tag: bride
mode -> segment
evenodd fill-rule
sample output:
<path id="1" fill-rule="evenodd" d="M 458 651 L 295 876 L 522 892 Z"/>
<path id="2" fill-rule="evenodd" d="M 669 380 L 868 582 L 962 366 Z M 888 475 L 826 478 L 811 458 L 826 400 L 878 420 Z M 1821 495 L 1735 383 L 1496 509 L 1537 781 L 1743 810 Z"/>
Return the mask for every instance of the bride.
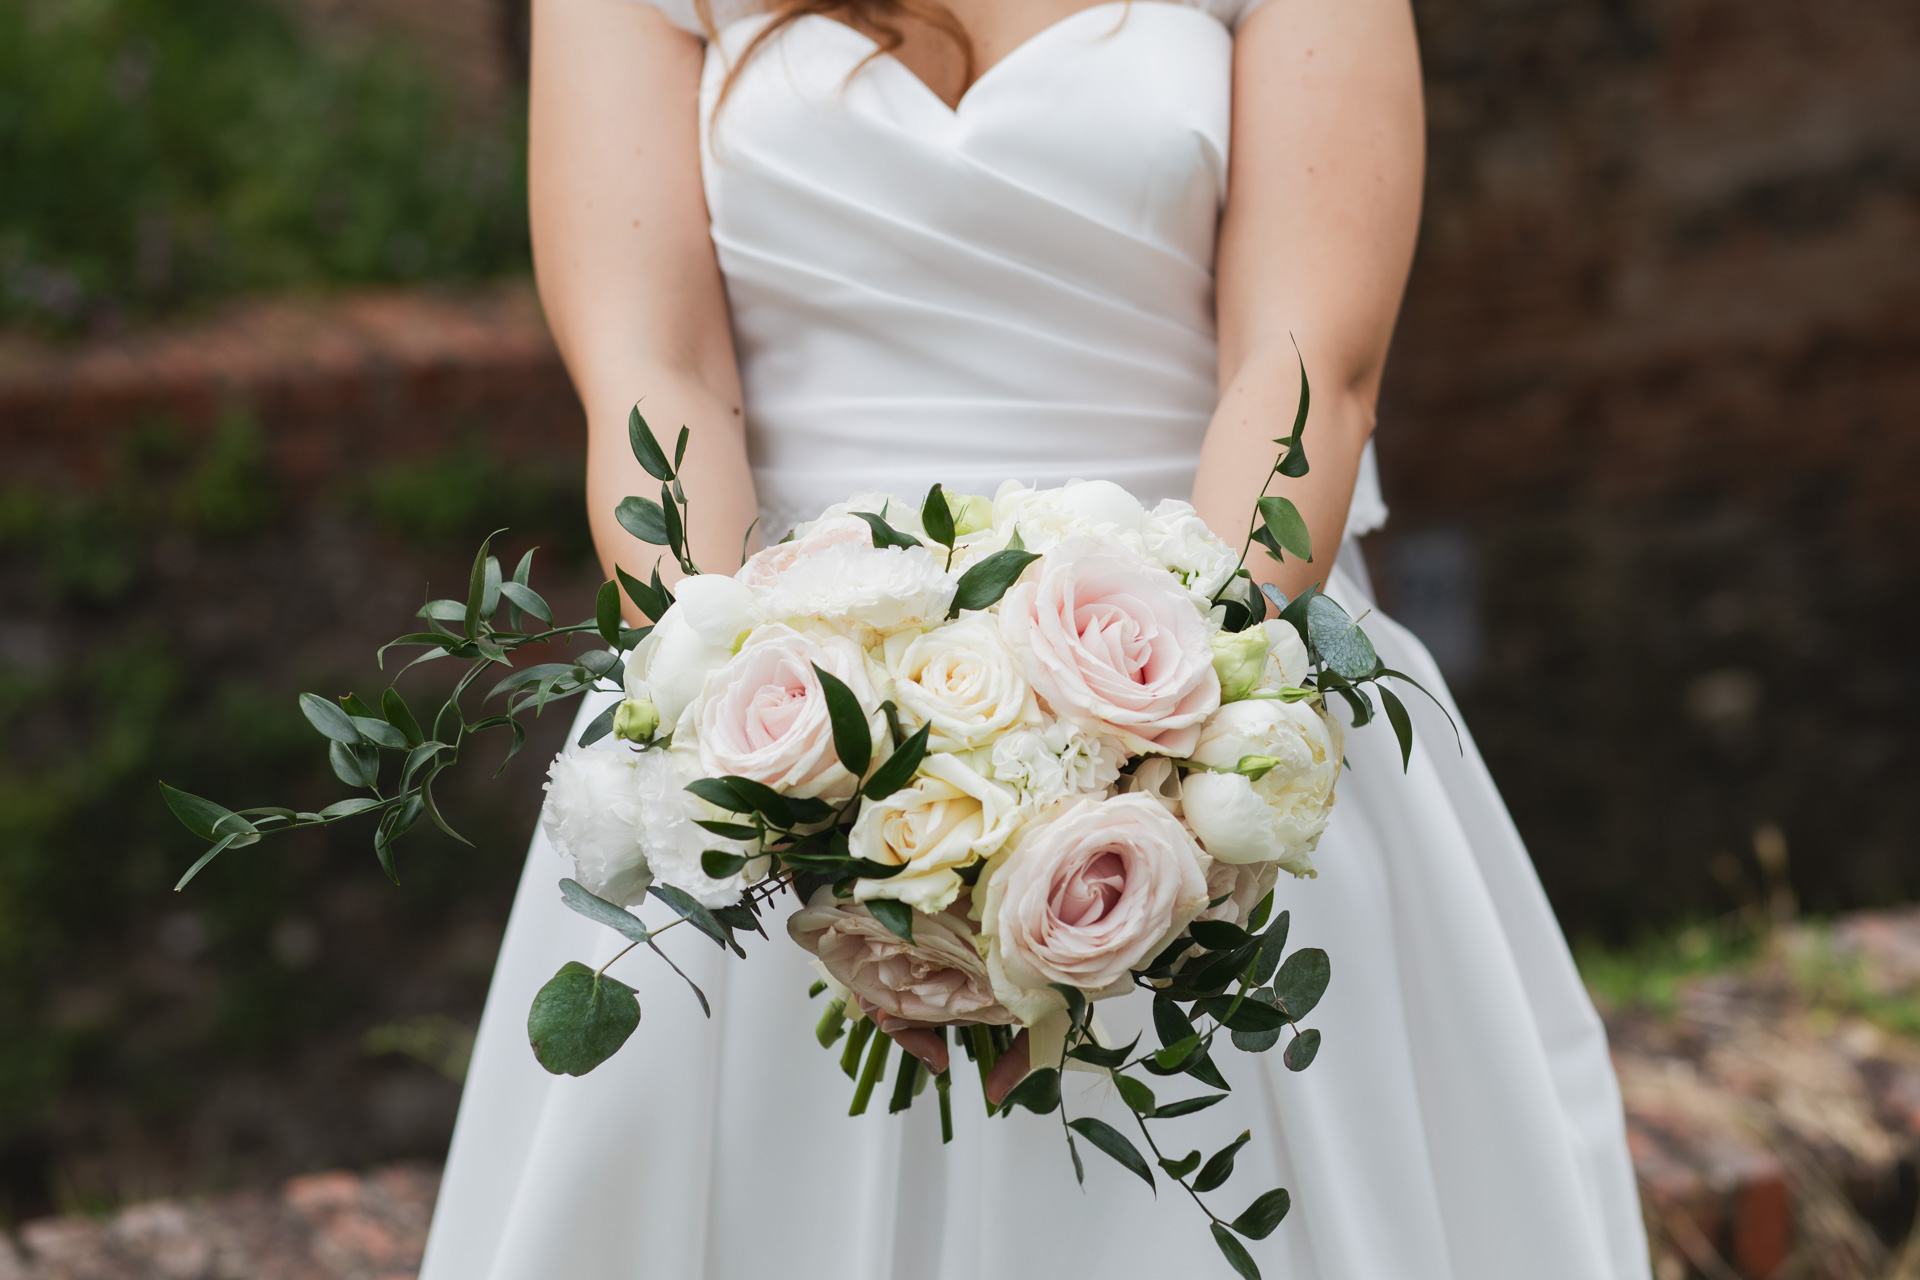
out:
<path id="1" fill-rule="evenodd" d="M 612 520 L 619 498 L 648 488 L 626 445 L 625 413 L 637 396 L 656 426 L 690 426 L 691 546 L 708 570 L 737 566 L 742 547 L 854 492 L 990 491 L 1002 480 L 1113 479 L 1146 500 L 1189 496 L 1216 530 L 1236 541 L 1297 405 L 1296 339 L 1314 384 L 1307 479 L 1285 482 L 1322 555 L 1265 572 L 1289 595 L 1318 580 L 1356 615 L 1371 605 L 1354 535 L 1383 520 L 1368 444 L 1377 389 L 1415 238 L 1422 169 L 1421 89 L 1408 0 L 772 0 L 731 8 L 685 0 L 537 0 L 532 95 L 532 212 L 540 294 L 590 421 L 588 504 L 602 560 L 645 576 L 654 556 Z M 622 960 L 616 974 L 639 989 L 646 1020 L 622 1052 L 584 1079 L 546 1076 L 523 1029 L 531 995 L 565 960 L 606 960 L 620 939 L 560 906 L 558 855 L 536 838 L 481 1028 L 423 1272 L 424 1280 L 979 1280 L 1227 1274 L 1184 1205 L 1097 1161 L 1077 1189 L 1055 1124 L 956 1104 L 957 1140 L 943 1149 L 932 1108 L 845 1118 L 846 1080 L 814 1042 L 805 953 L 779 939 L 740 965 L 698 940 L 674 957 L 713 999 L 711 1021 L 657 958 Z M 1270 1276 L 1321 1280 L 1621 1280 L 1649 1273 L 1619 1102 L 1602 1032 L 1512 825 L 1478 756 L 1428 707 L 1406 772 L 1385 726 L 1355 731 L 1318 878 L 1280 886 L 1297 943 L 1331 951 L 1335 977 L 1317 1017 L 1326 1045 L 1313 1069 L 1293 1076 L 1273 1056 L 1227 1055 L 1232 1100 L 1184 1122 L 1204 1150 L 1251 1129 L 1239 1186 L 1291 1188 L 1295 1211 L 1254 1253 Z M 1445 695 L 1431 660 L 1409 634 L 1376 613 L 1367 622 L 1385 660 Z M 1095 1076 L 1075 1112 L 1118 1108 Z M 1102 1006 L 1123 1039 L 1143 1001 Z"/>

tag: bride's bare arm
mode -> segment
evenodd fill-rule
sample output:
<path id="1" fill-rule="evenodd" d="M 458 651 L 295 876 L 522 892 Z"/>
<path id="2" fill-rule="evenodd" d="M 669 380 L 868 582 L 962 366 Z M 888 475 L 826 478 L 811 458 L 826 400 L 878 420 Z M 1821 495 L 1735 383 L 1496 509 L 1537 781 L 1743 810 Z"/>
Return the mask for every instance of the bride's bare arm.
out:
<path id="1" fill-rule="evenodd" d="M 530 137 L 530 207 L 536 276 L 547 319 L 587 412 L 589 435 L 587 497 L 595 544 L 609 577 L 615 562 L 644 579 L 662 553 L 625 533 L 611 512 L 629 493 L 658 497 L 659 485 L 636 464 L 628 444 L 627 413 L 636 400 L 668 450 L 683 423 L 692 430 L 683 479 L 690 501 L 690 549 L 703 570 L 735 569 L 756 504 L 746 458 L 738 374 L 701 183 L 697 135 L 697 98 L 703 47 L 650 6 L 615 0 L 538 0 L 534 7 Z"/>
<path id="2" fill-rule="evenodd" d="M 1229 191 L 1218 252 L 1218 308 L 1222 397 L 1206 437 L 1194 493 L 1194 504 L 1215 530 L 1238 545 L 1277 449 L 1271 440 L 1287 434 L 1297 406 L 1299 377 L 1291 338 L 1297 338 L 1312 384 L 1311 417 L 1305 441 L 1311 474 L 1300 481 L 1274 477 L 1265 491 L 1291 498 L 1309 524 L 1316 560 L 1276 567 L 1256 546 L 1248 568 L 1292 595 L 1331 572 L 1363 447 L 1371 434 L 1380 379 L 1417 231 L 1424 162 L 1424 125 L 1414 24 L 1407 0 L 1270 0 L 1244 23 L 1236 39 Z"/>

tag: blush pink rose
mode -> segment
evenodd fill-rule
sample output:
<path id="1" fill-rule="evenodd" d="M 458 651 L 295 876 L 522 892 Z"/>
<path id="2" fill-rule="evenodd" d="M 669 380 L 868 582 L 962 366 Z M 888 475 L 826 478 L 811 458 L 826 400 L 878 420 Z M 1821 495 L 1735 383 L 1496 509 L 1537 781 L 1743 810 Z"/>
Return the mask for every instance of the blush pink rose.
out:
<path id="1" fill-rule="evenodd" d="M 988 971 L 1001 1002 L 1030 1024 L 1064 1003 L 1048 984 L 1060 983 L 1079 988 L 1095 999 L 1131 990 L 1130 970 L 1147 962 L 1208 904 L 1207 857 L 1181 823 L 1149 795 L 1076 800 L 1027 830 L 987 877 L 982 930 L 989 933 Z"/>
<path id="2" fill-rule="evenodd" d="M 851 641 L 837 636 L 811 636 L 783 626 L 766 626 L 755 631 L 731 660 L 708 675 L 693 714 L 702 773 L 711 776 L 735 775 L 753 779 L 790 796 L 842 799 L 852 796 L 860 781 L 841 765 L 834 747 L 830 716 L 815 665 L 843 680 L 867 712 L 876 742 L 885 730 L 877 709 L 880 701 L 869 680 L 863 651 Z"/>
<path id="3" fill-rule="evenodd" d="M 1081 536 L 1065 540 L 1039 560 L 1036 577 L 1009 590 L 999 608 L 1003 635 L 1023 661 L 1030 684 L 1050 711 L 1094 734 L 1117 740 L 1129 752 L 1185 756 L 1197 740 L 1202 722 L 1220 705 L 1220 683 L 1213 667 L 1210 628 L 1178 581 L 1123 548 Z"/>
<path id="4" fill-rule="evenodd" d="M 837 901 L 825 887 L 787 922 L 791 938 L 818 957 L 829 974 L 852 992 L 861 1007 L 883 1031 L 891 1032 L 919 1024 L 964 1022 L 1006 1025 L 1017 1020 L 995 997 L 969 923 L 959 911 L 914 915 L 914 942 L 908 943 L 872 917 L 864 906 Z"/>
<path id="5" fill-rule="evenodd" d="M 748 559 L 734 577 L 757 594 L 775 589 L 783 575 L 799 563 L 836 546 L 849 545 L 872 546 L 872 531 L 866 523 L 851 515 L 843 515 L 822 520 L 804 535 L 765 548 Z"/>

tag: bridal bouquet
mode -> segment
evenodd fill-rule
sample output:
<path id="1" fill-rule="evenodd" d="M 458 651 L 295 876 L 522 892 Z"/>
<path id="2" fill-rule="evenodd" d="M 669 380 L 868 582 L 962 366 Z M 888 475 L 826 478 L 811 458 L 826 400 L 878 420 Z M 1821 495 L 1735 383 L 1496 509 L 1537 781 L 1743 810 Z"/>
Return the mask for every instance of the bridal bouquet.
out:
<path id="1" fill-rule="evenodd" d="M 1237 554 L 1179 501 L 1148 508 L 1110 482 L 1037 489 L 1009 482 L 991 497 L 932 490 L 916 503 L 876 493 L 837 504 L 727 575 L 698 573 L 685 543 L 684 428 L 670 458 L 636 409 L 630 420 L 631 447 L 662 493 L 621 503 L 622 526 L 673 555 L 686 575 L 672 586 L 622 574 L 602 588 L 595 620 L 557 627 L 523 560 L 510 578 L 483 545 L 464 600 L 429 601 L 423 630 L 392 642 L 470 665 L 428 726 L 392 687 L 378 701 L 301 695 L 341 780 L 364 793 L 310 814 L 277 807 L 235 811 L 162 785 L 176 814 L 212 844 L 181 884 L 219 853 L 282 830 L 372 816 L 379 862 L 395 876 L 394 842 L 423 818 L 450 832 L 432 787 L 481 731 L 506 728 L 519 748 L 522 715 L 595 690 L 620 694 L 552 763 L 542 827 L 575 872 L 558 886 L 566 905 L 644 947 L 681 923 L 745 957 L 740 939 L 785 910 L 784 930 L 816 958 L 820 1045 L 837 1045 L 860 1115 L 903 1042 L 888 1109 L 904 1110 L 931 1081 L 948 1140 L 952 1119 L 948 1047 L 972 1059 L 983 1082 L 1003 1055 L 1024 1051 L 1031 1069 L 991 1112 L 1059 1113 L 1076 1176 L 1082 1139 L 1148 1182 L 1177 1181 L 1207 1216 L 1218 1247 L 1243 1276 L 1259 1275 L 1239 1237 L 1264 1238 L 1288 1211 L 1288 1192 L 1272 1189 L 1231 1219 L 1202 1199 L 1225 1184 L 1248 1134 L 1209 1156 L 1165 1146 L 1158 1125 L 1219 1103 L 1231 1087 L 1214 1059 L 1219 1040 L 1307 1068 L 1321 1035 L 1301 1025 L 1328 986 L 1329 960 L 1318 948 L 1285 953 L 1289 913 L 1272 911 L 1278 874 L 1309 876 L 1343 765 L 1343 730 L 1326 700 L 1343 698 L 1356 725 L 1374 717 L 1370 684 L 1406 752 L 1411 724 L 1366 636 L 1336 603 L 1313 589 L 1292 600 L 1254 584 L 1243 563 L 1250 548 L 1311 559 L 1306 525 L 1285 498 L 1263 497 Z M 583 1075 L 618 1050 L 641 1020 L 636 994 L 607 970 L 567 963 L 536 997 L 528 1021 L 532 1051 L 550 1072 Z M 1145 1146 L 1097 1117 L 1066 1115 L 1060 1073 L 1071 1068 L 1110 1074 Z M 503 710 L 475 715 L 475 681 L 526 645 L 579 636 L 605 641 L 569 662 L 514 668 L 488 694 Z M 1156 1046 L 1108 1044 L 1092 1008 L 1137 990 L 1151 1002 Z M 1305 375 L 1299 413 L 1273 470 L 1304 475 Z M 1211 1091 L 1160 1102 L 1149 1078 L 1188 1077 Z M 657 926 L 630 911 L 652 899 L 675 915 Z M 621 594 L 654 624 L 624 627 Z"/>

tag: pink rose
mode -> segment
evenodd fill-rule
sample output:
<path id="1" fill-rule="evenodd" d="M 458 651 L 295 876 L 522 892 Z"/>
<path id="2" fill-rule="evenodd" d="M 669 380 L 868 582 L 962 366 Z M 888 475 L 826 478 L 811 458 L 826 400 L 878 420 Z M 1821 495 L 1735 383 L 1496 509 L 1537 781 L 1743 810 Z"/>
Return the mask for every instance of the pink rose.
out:
<path id="1" fill-rule="evenodd" d="M 914 915 L 914 941 L 910 944 L 874 919 L 863 906 L 837 901 L 825 887 L 816 893 L 811 903 L 788 919 L 790 937 L 818 957 L 830 976 L 850 990 L 883 1031 L 896 1031 L 912 1024 L 966 1022 L 1010 1025 L 1016 1018 L 996 1000 L 968 923 L 959 911 Z"/>
<path id="2" fill-rule="evenodd" d="M 1148 795 L 1137 794 L 1105 799 L 1081 799 L 1064 806 L 1049 820 L 1028 828 L 1012 851 L 999 857 L 986 882 L 982 930 L 989 933 L 988 970 L 1000 1001 L 1030 1024 L 1064 1004 L 1048 984 L 1061 983 L 1081 989 L 1093 998 L 1123 994 L 1131 988 L 1130 970 L 1147 962 L 1208 904 L 1206 857 L 1178 819 Z"/>
<path id="3" fill-rule="evenodd" d="M 821 520 L 804 535 L 765 548 L 748 559 L 734 577 L 757 594 L 775 589 L 782 575 L 799 563 L 835 546 L 846 545 L 872 546 L 872 529 L 865 523 L 850 514 Z"/>
<path id="4" fill-rule="evenodd" d="M 1009 590 L 999 610 L 1004 636 L 1022 658 L 1030 684 L 1051 712 L 1097 735 L 1114 738 L 1130 752 L 1185 756 L 1197 741 L 1200 725 L 1220 704 L 1220 685 L 1213 666 L 1209 627 L 1180 583 L 1123 548 L 1081 536 L 1065 540 L 1039 560 L 1037 578 Z"/>
<path id="5" fill-rule="evenodd" d="M 851 641 L 838 636 L 810 636 L 783 626 L 766 626 L 755 631 L 732 659 L 708 675 L 693 713 L 702 772 L 709 776 L 735 775 L 753 779 L 790 796 L 844 799 L 852 795 L 860 782 L 842 766 L 835 751 L 830 717 L 815 665 L 843 680 L 869 714 L 869 728 L 878 742 L 885 730 L 877 708 L 880 701 L 869 680 L 863 651 Z"/>

